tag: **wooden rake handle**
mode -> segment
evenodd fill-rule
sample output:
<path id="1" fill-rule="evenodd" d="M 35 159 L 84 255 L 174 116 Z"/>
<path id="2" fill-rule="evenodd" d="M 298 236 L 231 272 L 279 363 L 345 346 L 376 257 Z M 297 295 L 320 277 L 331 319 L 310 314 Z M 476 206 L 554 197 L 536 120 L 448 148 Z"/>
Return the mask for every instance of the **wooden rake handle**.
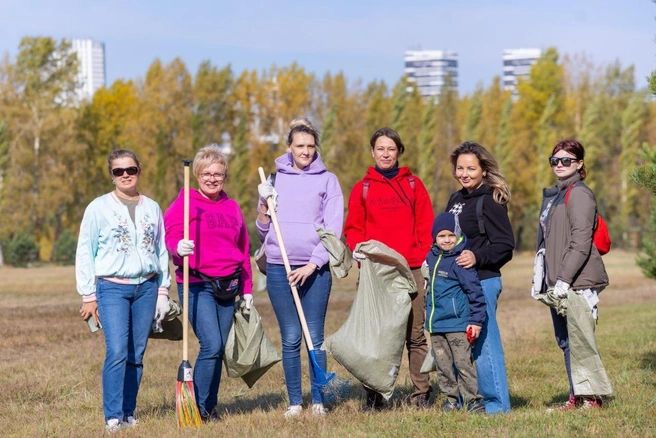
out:
<path id="1" fill-rule="evenodd" d="M 272 197 L 267 198 L 268 212 L 275 231 L 287 275 L 292 271 L 290 265 L 282 237 L 279 226 L 276 213 L 274 207 Z M 292 286 L 290 285 L 295 304 L 307 346 L 310 351 L 314 349 L 313 343 L 311 339 L 306 320 L 296 286 Z M 263 168 L 259 166 L 258 171 L 262 183 L 266 183 L 266 177 Z"/>
<path id="2" fill-rule="evenodd" d="M 183 259 L 183 357 L 183 361 L 188 361 L 188 327 L 189 285 L 189 256 L 185 256 Z M 184 190 L 183 194 L 184 198 L 184 210 L 183 223 L 184 227 L 183 238 L 188 241 L 189 237 L 189 205 L 190 167 L 190 160 L 183 160 L 184 166 Z"/>

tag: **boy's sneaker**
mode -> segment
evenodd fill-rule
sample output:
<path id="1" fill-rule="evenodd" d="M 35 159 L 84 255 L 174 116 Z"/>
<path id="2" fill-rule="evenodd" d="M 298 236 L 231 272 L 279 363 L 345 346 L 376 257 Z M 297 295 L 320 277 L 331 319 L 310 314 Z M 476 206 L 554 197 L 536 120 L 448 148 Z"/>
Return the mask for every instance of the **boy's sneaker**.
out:
<path id="1" fill-rule="evenodd" d="M 111 434 L 115 433 L 122 429 L 122 425 L 120 420 L 116 418 L 111 418 L 113 419 L 107 420 L 105 429 L 106 433 Z"/>
<path id="2" fill-rule="evenodd" d="M 473 413 L 477 413 L 477 414 L 486 412 L 484 403 L 480 400 L 473 400 L 467 404 L 467 412 Z"/>
<path id="3" fill-rule="evenodd" d="M 300 405 L 293 405 L 295 406 L 290 406 L 283 416 L 286 418 L 291 418 L 299 416 L 302 412 L 302 406 Z"/>
<path id="4" fill-rule="evenodd" d="M 567 402 L 561 406 L 559 407 L 552 408 L 548 408 L 547 411 L 548 413 L 555 412 L 567 411 L 576 409 L 580 403 L 578 399 L 574 396 L 570 396 Z"/>
<path id="5" fill-rule="evenodd" d="M 324 407 L 325 406 L 321 403 L 317 403 L 313 404 L 311 409 L 313 415 L 323 417 L 327 416 L 328 412 L 328 409 Z"/>
<path id="6" fill-rule="evenodd" d="M 126 416 L 121 423 L 121 427 L 126 428 L 130 428 L 134 427 L 138 425 L 139 421 L 134 418 L 134 416 Z"/>
<path id="7" fill-rule="evenodd" d="M 602 400 L 600 397 L 596 397 L 591 399 L 584 398 L 583 401 L 580 406 L 579 409 L 583 410 L 587 410 L 601 408 L 603 404 Z"/>
<path id="8" fill-rule="evenodd" d="M 447 399 L 443 402 L 442 407 L 442 411 L 446 412 L 457 411 L 459 408 L 458 403 L 452 401 L 448 399 Z"/>

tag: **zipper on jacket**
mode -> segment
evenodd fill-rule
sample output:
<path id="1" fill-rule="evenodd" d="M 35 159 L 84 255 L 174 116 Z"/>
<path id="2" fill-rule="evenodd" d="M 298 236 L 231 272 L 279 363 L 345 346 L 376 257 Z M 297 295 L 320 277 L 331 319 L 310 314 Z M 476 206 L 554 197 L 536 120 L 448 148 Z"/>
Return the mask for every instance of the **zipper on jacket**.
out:
<path id="1" fill-rule="evenodd" d="M 450 299 L 452 300 L 452 304 L 454 312 L 454 313 L 457 319 L 459 317 L 458 314 L 457 310 L 456 309 L 455 300 L 454 298 Z"/>
<path id="2" fill-rule="evenodd" d="M 435 266 L 433 270 L 431 281 L 431 295 L 432 305 L 430 317 L 429 322 L 429 333 L 432 333 L 432 325 L 435 306 L 434 287 L 434 282 L 437 269 L 440 261 L 442 257 L 442 253 L 440 253 L 436 262 Z"/>

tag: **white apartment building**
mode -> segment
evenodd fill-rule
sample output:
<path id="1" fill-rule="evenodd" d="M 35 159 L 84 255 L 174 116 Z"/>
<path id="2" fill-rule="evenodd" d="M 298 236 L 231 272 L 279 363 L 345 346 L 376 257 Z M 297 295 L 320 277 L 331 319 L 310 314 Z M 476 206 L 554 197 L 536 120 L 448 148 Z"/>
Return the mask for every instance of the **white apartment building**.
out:
<path id="1" fill-rule="evenodd" d="M 453 87 L 457 91 L 458 83 L 458 56 L 457 52 L 445 50 L 412 50 L 405 52 L 405 73 L 410 83 L 415 83 L 420 94 L 425 97 L 438 97 L 448 75 L 450 75 L 453 81 Z"/>
<path id="2" fill-rule="evenodd" d="M 528 79 L 531 67 L 535 64 L 542 54 L 541 49 L 508 49 L 503 51 L 503 89 L 512 91 L 514 99 L 518 96 L 517 87 L 518 79 Z"/>
<path id="3" fill-rule="evenodd" d="M 76 90 L 77 97 L 81 100 L 85 99 L 88 100 L 92 99 L 95 92 L 99 89 L 106 86 L 105 55 L 105 50 L 104 43 L 88 39 L 71 39 L 71 50 L 76 53 L 79 64 L 79 69 L 77 77 L 78 86 Z"/>

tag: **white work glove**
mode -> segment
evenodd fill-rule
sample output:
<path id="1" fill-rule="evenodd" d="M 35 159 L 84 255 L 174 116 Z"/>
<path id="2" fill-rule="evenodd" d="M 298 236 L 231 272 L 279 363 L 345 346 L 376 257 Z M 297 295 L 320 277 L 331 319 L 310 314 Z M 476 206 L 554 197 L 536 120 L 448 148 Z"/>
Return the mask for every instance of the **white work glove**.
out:
<path id="1" fill-rule="evenodd" d="M 177 254 L 181 257 L 189 256 L 190 255 L 194 254 L 193 250 L 195 246 L 194 242 L 193 240 L 189 240 L 181 239 L 178 244 L 177 247 Z"/>
<path id="2" fill-rule="evenodd" d="M 252 306 L 253 301 L 253 297 L 252 294 L 245 294 L 244 296 L 243 294 L 243 299 L 245 302 L 245 306 L 247 310 L 250 310 Z"/>
<path id="3" fill-rule="evenodd" d="M 275 189 L 271 184 L 271 183 L 267 181 L 258 185 L 258 192 L 261 198 L 265 200 L 265 205 L 267 198 L 271 197 L 273 205 L 274 211 L 277 211 L 277 199 L 278 195 Z"/>
<path id="4" fill-rule="evenodd" d="M 367 258 L 366 255 L 358 251 L 354 251 L 352 254 L 354 260 L 358 262 L 364 261 Z"/>
<path id="5" fill-rule="evenodd" d="M 557 280 L 557 281 L 554 288 L 554 294 L 558 297 L 567 297 L 568 292 L 570 287 L 570 285 L 566 283 L 561 280 Z"/>
<path id="6" fill-rule="evenodd" d="M 164 295 L 158 295 L 157 300 L 155 312 L 153 319 L 156 323 L 161 323 L 168 314 L 170 309 L 169 301 L 169 297 Z"/>

